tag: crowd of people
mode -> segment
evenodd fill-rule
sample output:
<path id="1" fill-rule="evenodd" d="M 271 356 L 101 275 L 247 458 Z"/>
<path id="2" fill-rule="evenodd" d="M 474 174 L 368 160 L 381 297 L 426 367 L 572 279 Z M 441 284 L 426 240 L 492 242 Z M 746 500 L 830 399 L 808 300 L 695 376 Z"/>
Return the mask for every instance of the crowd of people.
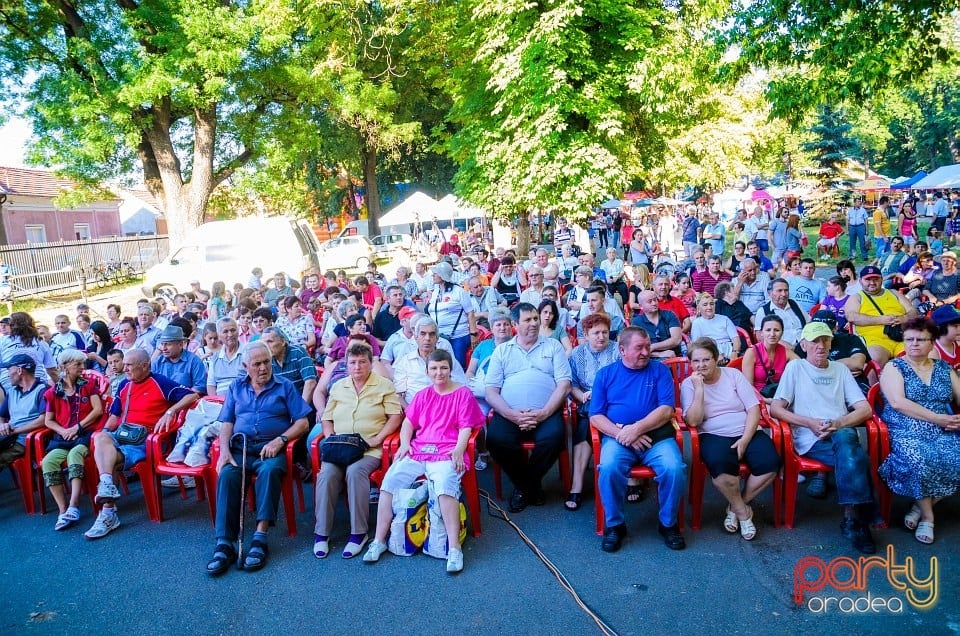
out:
<path id="1" fill-rule="evenodd" d="M 934 542 L 934 505 L 960 486 L 960 419 L 949 406 L 960 396 L 956 257 L 944 252 L 939 266 L 927 264 L 922 248 L 899 280 L 889 256 L 903 249 L 902 237 L 892 237 L 889 255 L 857 270 L 851 261 L 841 261 L 829 282 L 816 279 L 815 262 L 753 236 L 726 254 L 724 233 L 712 227 L 687 236 L 698 212 L 691 207 L 677 226 L 687 259 L 666 272 L 653 259 L 623 261 L 614 240 L 599 264 L 591 252 L 578 253 L 564 221 L 557 220 L 554 254 L 542 247 L 523 257 L 508 249 L 449 250 L 432 268 L 422 263 L 387 280 L 372 263 L 362 276 L 312 270 L 295 280 L 281 271 L 265 282 L 259 269 L 234 287 L 215 281 L 208 293 L 198 281 L 172 298 L 143 299 L 131 311 L 109 304 L 98 321 L 81 305 L 74 321 L 62 314 L 47 335 L 22 311 L 0 320 L 0 386 L 0 468 L 23 456 L 28 433 L 49 429 L 44 455 L 36 460 L 59 508 L 55 529 L 62 532 L 81 520 L 79 491 L 91 452 L 98 477 L 96 500 L 101 509 L 84 536 L 98 539 L 119 528 L 117 474 L 146 459 L 146 435 L 165 432 L 204 395 L 221 399 L 215 548 L 206 571 L 217 576 L 239 561 L 250 571 L 268 563 L 268 531 L 276 520 L 288 445 L 305 477 L 307 444 L 321 437 L 312 554 L 323 560 L 336 542 L 335 502 L 345 487 L 350 521 L 341 556 L 376 563 L 387 550 L 393 498 L 421 474 L 434 485 L 448 538 L 447 572 L 463 569 L 458 501 L 463 472 L 495 461 L 514 484 L 508 507 L 513 514 L 547 502 L 542 480 L 569 443 L 565 415 L 573 412 L 571 484 L 562 506 L 573 513 L 582 507 L 594 429 L 600 442 L 597 484 L 604 512 L 603 551 L 617 551 L 627 535 L 624 503 L 642 498 L 643 484 L 630 478 L 631 467 L 641 462 L 656 473 L 659 533 L 670 550 L 686 547 L 677 518 L 689 471 L 674 433 L 678 406 L 686 426 L 699 430 L 702 459 L 726 504 L 721 527 L 752 541 L 759 531 L 750 505 L 777 477 L 783 460 L 763 427 L 763 411 L 791 426 L 794 451 L 832 467 L 844 534 L 863 554 L 877 551 L 870 529 L 876 515 L 873 475 L 855 429 L 874 414 L 865 394 L 879 379 L 892 450 L 878 471 L 891 490 L 915 501 L 903 522 L 923 544 Z M 372 541 L 368 522 L 372 475 L 381 465 L 387 439 L 399 439 L 381 486 Z M 244 552 L 239 545 L 244 478 L 253 477 L 256 529 Z M 665 359 L 686 356 L 691 373 L 677 386 Z M 825 472 L 810 477 L 807 494 L 822 499 L 832 485 Z M 910 298 L 908 275 L 915 267 L 936 269 Z M 476 458 L 465 453 L 478 428 Z M 165 486 L 193 485 L 174 476 Z M 740 480 L 742 461 L 750 475 Z"/>

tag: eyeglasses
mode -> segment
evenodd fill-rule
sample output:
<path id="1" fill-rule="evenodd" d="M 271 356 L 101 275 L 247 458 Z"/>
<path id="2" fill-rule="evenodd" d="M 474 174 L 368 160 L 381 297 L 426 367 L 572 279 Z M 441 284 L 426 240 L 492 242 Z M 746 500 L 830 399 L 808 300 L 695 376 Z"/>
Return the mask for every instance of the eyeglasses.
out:
<path id="1" fill-rule="evenodd" d="M 931 342 L 932 338 L 921 338 L 913 337 L 911 338 L 904 338 L 904 342 L 911 344 Z"/>

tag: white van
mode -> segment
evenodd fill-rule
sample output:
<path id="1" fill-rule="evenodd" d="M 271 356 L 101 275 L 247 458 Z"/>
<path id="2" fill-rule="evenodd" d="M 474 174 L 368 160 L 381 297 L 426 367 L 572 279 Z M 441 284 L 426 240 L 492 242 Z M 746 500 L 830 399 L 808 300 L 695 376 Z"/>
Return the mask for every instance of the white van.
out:
<path id="1" fill-rule="evenodd" d="M 319 244 L 307 221 L 278 217 L 240 219 L 207 223 L 200 226 L 190 234 L 183 244 L 146 273 L 142 291 L 148 297 L 189 289 L 191 280 L 198 279 L 206 290 L 216 281 L 223 281 L 229 290 L 238 281 L 246 286 L 254 267 L 260 267 L 264 273 L 264 280 L 283 270 L 290 278 L 298 279 L 305 270 L 318 264 Z"/>

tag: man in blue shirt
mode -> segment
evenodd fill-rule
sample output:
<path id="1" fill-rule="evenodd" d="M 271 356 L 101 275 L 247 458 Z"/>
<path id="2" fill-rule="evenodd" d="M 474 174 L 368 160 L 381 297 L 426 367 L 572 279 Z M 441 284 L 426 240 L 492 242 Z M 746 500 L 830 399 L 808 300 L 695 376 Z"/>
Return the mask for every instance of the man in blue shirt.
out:
<path id="1" fill-rule="evenodd" d="M 220 417 L 222 423 L 220 435 L 221 454 L 217 466 L 218 471 L 216 528 L 217 542 L 213 559 L 206 566 L 208 574 L 215 576 L 224 573 L 239 557 L 234 543 L 237 539 L 242 506 L 241 495 L 242 470 L 239 462 L 245 462 L 248 475 L 255 476 L 256 519 L 257 525 L 250 547 L 244 556 L 244 568 L 251 571 L 260 570 L 267 562 L 267 531 L 276 520 L 283 477 L 287 469 L 285 448 L 308 431 L 307 417 L 312 410 L 290 381 L 274 376 L 270 351 L 265 343 L 257 341 L 247 345 L 242 354 L 242 365 L 247 374 L 234 380 L 230 386 Z M 244 457 L 242 436 L 246 437 L 246 453 Z"/>
<path id="2" fill-rule="evenodd" d="M 943 196 L 943 193 L 938 191 L 934 194 L 935 200 L 933 207 L 934 215 L 934 219 L 932 222 L 932 226 L 943 232 L 945 228 L 946 219 L 950 216 L 950 206 Z"/>
<path id="3" fill-rule="evenodd" d="M 8 372 L 11 385 L 0 407 L 0 469 L 10 466 L 15 460 L 25 455 L 26 434 L 42 427 L 44 422 L 46 406 L 44 393 L 49 386 L 35 377 L 36 363 L 33 358 L 25 354 L 17 354 L 2 365 Z"/>
<path id="4" fill-rule="evenodd" d="M 152 373 L 164 375 L 180 385 L 188 387 L 202 395 L 206 394 L 207 380 L 207 374 L 205 366 L 199 357 L 185 349 L 187 341 L 180 326 L 169 325 L 162 330 L 157 340 L 157 348 L 162 354 L 154 359 L 151 365 Z"/>
<path id="5" fill-rule="evenodd" d="M 681 229 L 683 247 L 688 259 L 692 259 L 695 251 L 699 250 L 700 229 L 701 225 L 696 215 L 696 207 L 691 205 L 686 208 L 685 213 L 685 217 L 682 222 Z"/>
<path id="6" fill-rule="evenodd" d="M 620 360 L 600 369 L 595 376 L 590 403 L 590 424 L 602 434 L 598 482 L 600 498 L 605 512 L 605 528 L 601 548 L 609 553 L 617 551 L 627 533 L 623 511 L 630 468 L 641 462 L 655 471 L 658 487 L 659 509 L 659 531 L 669 549 L 680 550 L 685 548 L 685 541 L 677 526 L 680 501 L 686 487 L 686 467 L 675 439 L 672 421 L 676 409 L 672 374 L 666 366 L 650 358 L 650 338 L 642 328 L 629 327 L 619 337 Z"/>

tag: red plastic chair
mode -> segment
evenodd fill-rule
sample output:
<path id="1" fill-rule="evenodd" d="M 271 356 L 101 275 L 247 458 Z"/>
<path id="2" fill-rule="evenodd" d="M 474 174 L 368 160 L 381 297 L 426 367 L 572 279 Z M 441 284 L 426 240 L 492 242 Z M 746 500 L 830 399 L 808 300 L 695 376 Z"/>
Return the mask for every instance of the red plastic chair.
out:
<path id="1" fill-rule="evenodd" d="M 739 336 L 743 339 L 743 341 L 748 347 L 753 344 L 756 344 L 756 339 L 752 331 L 748 331 L 740 327 L 736 327 L 737 332 Z"/>
<path id="2" fill-rule="evenodd" d="M 594 465 L 595 518 L 597 535 L 603 535 L 605 514 L 602 499 L 599 494 L 599 484 L 601 441 L 601 437 L 599 431 L 591 425 L 590 427 Z M 630 469 L 629 477 L 639 479 L 656 479 L 656 474 L 652 469 L 642 464 L 637 464 Z M 684 526 L 684 501 L 681 497 L 678 510 L 678 524 L 681 531 Z M 677 425 L 675 438 L 682 455 L 684 450 L 683 434 Z"/>
<path id="3" fill-rule="evenodd" d="M 692 513 L 691 526 L 693 530 L 701 530 L 702 506 L 708 472 L 699 452 L 699 440 L 693 442 L 693 437 L 698 437 L 699 433 L 695 428 L 683 424 L 682 428 L 691 433 L 692 445 L 689 492 Z M 769 418 L 761 396 L 757 393 L 761 406 L 759 427 L 768 430 L 772 441 L 777 452 L 782 458 L 783 454 L 782 445 L 782 436 L 780 424 Z M 778 475 L 773 484 L 773 499 L 774 527 L 780 527 L 783 502 L 783 485 Z M 750 474 L 749 467 L 741 460 L 739 470 L 740 479 L 746 479 Z"/>
<path id="4" fill-rule="evenodd" d="M 212 461 L 205 465 L 193 467 L 179 462 L 168 462 L 165 458 L 176 438 L 177 431 L 181 428 L 186 418 L 186 410 L 179 412 L 174 425 L 163 435 L 151 434 L 148 439 L 148 455 L 151 459 L 153 468 L 151 478 L 153 485 L 151 489 L 156 499 L 148 505 L 151 521 L 160 522 L 164 521 L 161 478 L 165 476 L 176 476 L 180 480 L 182 497 L 186 499 L 187 495 L 182 483 L 183 477 L 194 477 L 196 485 L 197 501 L 208 500 L 211 519 L 215 524 L 216 516 L 216 489 L 217 479 L 216 464 Z M 225 398 L 218 396 L 208 396 L 201 399 L 208 402 L 222 404 Z M 197 401 L 191 408 L 196 408 Z"/>
<path id="5" fill-rule="evenodd" d="M 781 421 L 780 425 L 782 434 L 782 457 L 784 465 L 783 471 L 784 525 L 792 529 L 794 525 L 796 502 L 800 474 L 819 472 L 833 472 L 833 467 L 807 457 L 801 456 L 796 453 L 792 440 L 792 432 L 789 424 Z M 864 427 L 867 433 L 867 451 L 871 466 L 871 471 L 875 484 L 879 481 L 877 470 L 880 453 L 878 447 L 880 436 L 876 423 L 877 417 L 872 417 L 865 422 Z"/>
<path id="6" fill-rule="evenodd" d="M 670 369 L 673 380 L 675 395 L 675 406 L 680 406 L 680 384 L 692 373 L 692 369 L 689 358 L 682 356 L 661 359 L 661 362 L 666 365 Z"/>
<path id="7" fill-rule="evenodd" d="M 299 475 L 294 465 L 294 444 L 287 444 L 286 449 L 286 460 L 287 468 L 281 483 L 281 494 L 284 510 L 288 536 L 293 537 L 297 536 L 296 527 L 296 514 L 294 484 L 296 483 L 298 489 L 299 513 L 305 512 L 302 485 Z M 217 439 L 211 446 L 211 465 L 215 473 L 221 450 Z M 255 509 L 255 496 L 253 488 L 247 488 L 248 504 L 251 510 Z M 208 492 L 208 498 L 214 500 L 216 496 L 216 488 L 213 489 L 212 498 Z M 251 481 L 251 486 L 255 481 L 257 476 L 253 475 Z M 211 509 L 216 505 L 211 501 Z"/>
<path id="8" fill-rule="evenodd" d="M 43 429 L 28 433 L 24 442 L 25 452 L 23 456 L 13 461 L 10 467 L 16 482 L 20 488 L 26 514 L 37 514 L 36 496 L 40 497 L 42 511 L 43 507 L 43 492 L 42 469 L 34 451 L 36 437 Z"/>
<path id="9" fill-rule="evenodd" d="M 399 442 L 399 433 L 394 433 L 385 439 L 382 446 L 381 464 L 380 468 L 371 472 L 370 477 L 370 482 L 378 487 L 382 484 L 382 481 L 390 462 L 390 458 L 392 455 L 391 448 L 395 450 L 398 446 Z M 315 478 L 319 475 L 322 461 L 320 448 L 320 444 L 325 436 L 322 433 L 312 441 L 309 448 L 309 452 L 312 471 Z M 346 499 L 346 491 L 344 488 L 344 496 Z"/>
<path id="10" fill-rule="evenodd" d="M 568 448 L 569 444 L 571 422 L 569 409 L 564 406 L 564 443 L 558 457 L 557 462 L 565 494 L 570 491 L 572 481 L 572 475 L 571 460 Z M 496 494 L 498 499 L 503 500 L 502 487 L 502 477 L 500 465 L 493 461 L 493 472 Z M 533 440 L 521 442 L 522 449 L 529 455 L 536 447 Z M 491 410 L 486 418 L 489 426 L 495 411 Z"/>
<path id="11" fill-rule="evenodd" d="M 473 429 L 469 440 L 466 453 L 472 460 L 470 468 L 461 476 L 461 486 L 466 496 L 470 519 L 474 537 L 481 537 L 481 510 L 479 490 L 475 465 L 476 461 L 476 441 L 482 429 Z M 387 461 L 384 473 L 389 467 L 399 447 L 399 435 L 392 435 L 384 442 L 384 457 Z"/>
<path id="12" fill-rule="evenodd" d="M 890 453 L 890 441 L 888 429 L 880 416 L 884 406 L 880 385 L 875 383 L 868 392 L 867 398 L 874 412 L 872 427 L 875 433 L 874 443 L 870 447 L 875 450 L 875 454 L 871 456 L 871 462 L 876 492 L 879 500 L 880 514 L 886 524 L 890 523 L 892 510 L 893 494 L 887 485 L 879 475 L 878 468 Z"/>

